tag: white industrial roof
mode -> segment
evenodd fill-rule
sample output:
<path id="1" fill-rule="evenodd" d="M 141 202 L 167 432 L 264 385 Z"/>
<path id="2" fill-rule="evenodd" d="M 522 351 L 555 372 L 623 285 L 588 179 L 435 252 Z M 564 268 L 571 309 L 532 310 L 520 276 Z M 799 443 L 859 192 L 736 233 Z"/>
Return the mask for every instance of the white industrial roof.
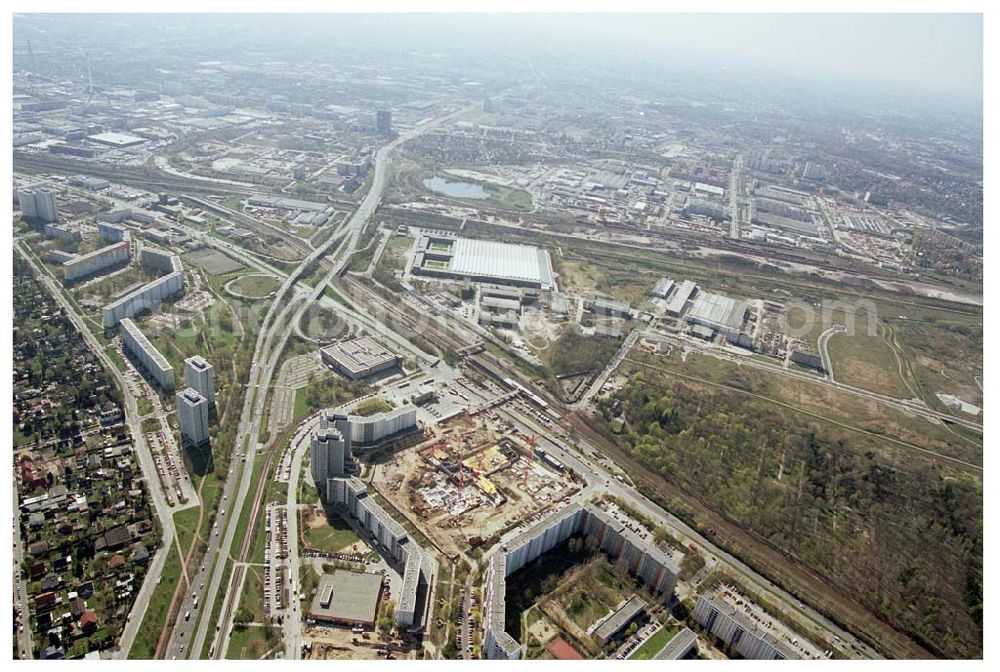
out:
<path id="1" fill-rule="evenodd" d="M 746 302 L 717 294 L 702 292 L 696 297 L 688 315 L 688 319 L 695 319 L 721 327 L 738 328 L 742 325 L 744 314 L 746 310 Z"/>
<path id="2" fill-rule="evenodd" d="M 456 273 L 475 276 L 485 276 L 538 283 L 544 286 L 552 286 L 552 273 L 550 260 L 547 251 L 530 246 L 460 238 L 455 241 L 452 252 L 451 270 Z"/>

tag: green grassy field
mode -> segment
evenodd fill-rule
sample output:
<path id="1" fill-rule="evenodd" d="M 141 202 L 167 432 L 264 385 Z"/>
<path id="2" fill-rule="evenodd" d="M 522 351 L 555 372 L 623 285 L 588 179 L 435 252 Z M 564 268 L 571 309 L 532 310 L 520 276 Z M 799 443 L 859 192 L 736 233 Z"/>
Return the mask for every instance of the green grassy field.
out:
<path id="1" fill-rule="evenodd" d="M 200 511 L 199 507 L 193 507 L 174 514 L 174 521 L 179 543 L 183 553 L 186 555 L 192 542 Z"/>
<path id="2" fill-rule="evenodd" d="M 281 283 L 276 277 L 270 276 L 251 274 L 247 274 L 240 277 L 230 286 L 233 291 L 244 296 L 255 298 L 262 298 L 267 296 L 278 288 Z"/>
<path id="3" fill-rule="evenodd" d="M 230 638 L 228 649 L 225 658 L 232 660 L 256 660 L 261 658 L 275 647 L 278 643 L 278 639 L 268 627 L 251 625 L 237 629 L 235 627 Z"/>
<path id="4" fill-rule="evenodd" d="M 329 552 L 337 552 L 361 539 L 344 521 L 335 516 L 325 525 L 320 527 L 305 529 L 303 536 L 307 547 L 313 550 Z"/>
<path id="5" fill-rule="evenodd" d="M 890 346 L 881 335 L 881 327 L 878 334 L 868 334 L 866 328 L 857 328 L 853 334 L 845 332 L 835 334 L 829 339 L 828 348 L 835 379 L 839 382 L 875 392 L 899 398 L 911 398 L 915 395 L 907 386 L 900 374 L 900 366 Z"/>
<path id="6" fill-rule="evenodd" d="M 675 628 L 665 626 L 659 630 L 646 640 L 632 655 L 629 660 L 651 660 L 670 640 L 679 631 Z"/>
<path id="7" fill-rule="evenodd" d="M 168 556 L 163 568 L 160 581 L 151 598 L 144 617 L 128 655 L 128 659 L 149 659 L 153 657 L 162 631 L 166 621 L 168 608 L 181 574 L 181 560 L 174 544 L 171 544 L 168 550 L 162 550 L 158 552 L 167 552 Z"/>

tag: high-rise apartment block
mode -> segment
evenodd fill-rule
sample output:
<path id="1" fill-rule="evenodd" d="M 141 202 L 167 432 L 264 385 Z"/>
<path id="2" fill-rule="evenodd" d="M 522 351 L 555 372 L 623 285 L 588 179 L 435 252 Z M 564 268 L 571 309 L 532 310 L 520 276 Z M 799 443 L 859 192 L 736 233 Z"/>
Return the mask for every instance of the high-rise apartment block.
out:
<path id="1" fill-rule="evenodd" d="M 202 356 L 196 355 L 185 359 L 185 383 L 187 387 L 192 388 L 208 400 L 210 406 L 214 406 L 215 400 L 214 377 L 214 369 Z"/>
<path id="2" fill-rule="evenodd" d="M 44 222 L 58 222 L 58 212 L 54 194 L 50 190 L 41 188 L 23 189 L 18 191 L 18 199 L 24 218 L 38 219 Z"/>
<path id="3" fill-rule="evenodd" d="M 194 389 L 189 387 L 182 392 L 178 393 L 176 398 L 177 402 L 178 419 L 182 438 L 186 445 L 199 446 L 209 441 L 209 401 Z"/>

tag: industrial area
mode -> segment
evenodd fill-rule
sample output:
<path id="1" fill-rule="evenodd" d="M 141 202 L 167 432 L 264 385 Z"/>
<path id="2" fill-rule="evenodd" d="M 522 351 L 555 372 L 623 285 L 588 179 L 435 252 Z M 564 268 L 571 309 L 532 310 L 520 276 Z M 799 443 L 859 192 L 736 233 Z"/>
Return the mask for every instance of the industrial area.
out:
<path id="1" fill-rule="evenodd" d="M 21 658 L 358 660 L 371 659 L 637 660 L 724 659 L 798 660 L 981 656 L 983 386 L 981 209 L 981 170 L 953 157 L 969 140 L 959 123 L 917 145 L 901 127 L 880 128 L 896 152 L 888 166 L 871 158 L 869 120 L 844 113 L 841 140 L 833 140 L 810 106 L 786 115 L 765 95 L 730 109 L 725 86 L 703 100 L 684 85 L 644 93 L 590 74 L 586 84 L 531 84 L 484 65 L 467 72 L 419 49 L 374 66 L 361 48 L 335 65 L 321 58 L 297 65 L 254 51 L 248 63 L 191 41 L 179 24 L 165 30 L 191 54 L 151 46 L 142 67 L 112 75 L 95 53 L 80 75 L 39 45 L 71 29 L 26 14 L 15 45 L 13 238 L 20 324 L 15 320 L 15 652 Z M 62 373 L 44 365 L 41 348 L 75 353 Z M 78 363 L 102 374 L 86 385 L 68 375 Z M 105 583 L 122 590 L 113 605 L 92 589 Z M 922 171 L 931 160 L 946 166 L 937 182 Z M 961 204 L 940 195 L 947 188 L 968 195 Z M 914 521 L 932 540 L 912 537 Z"/>

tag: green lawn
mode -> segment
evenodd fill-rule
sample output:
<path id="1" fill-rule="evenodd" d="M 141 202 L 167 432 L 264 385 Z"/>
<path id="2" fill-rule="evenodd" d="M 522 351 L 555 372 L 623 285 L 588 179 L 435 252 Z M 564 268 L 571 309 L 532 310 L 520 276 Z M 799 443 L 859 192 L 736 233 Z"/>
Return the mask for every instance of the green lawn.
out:
<path id="1" fill-rule="evenodd" d="M 200 511 L 200 507 L 194 507 L 174 513 L 174 522 L 178 537 L 181 549 L 186 554 L 188 553 L 192 542 Z"/>
<path id="2" fill-rule="evenodd" d="M 165 624 L 168 608 L 181 574 L 181 560 L 175 546 L 172 542 L 169 547 L 169 554 L 163 568 L 160 581 L 151 598 L 142 623 L 128 655 L 129 659 L 151 659 L 155 653 L 159 638 Z"/>
<path id="3" fill-rule="evenodd" d="M 361 539 L 345 522 L 335 517 L 331 524 L 316 528 L 307 529 L 304 534 L 306 546 L 310 549 L 329 552 L 336 552 Z"/>
<path id="4" fill-rule="evenodd" d="M 310 412 L 310 408 L 306 399 L 305 388 L 305 387 L 296 390 L 293 415 L 296 420 L 306 415 Z"/>
<path id="5" fill-rule="evenodd" d="M 378 397 L 373 397 L 361 403 L 353 409 L 353 413 L 360 416 L 369 416 L 392 410 L 395 406 L 392 402 Z"/>
<path id="6" fill-rule="evenodd" d="M 899 365 L 891 349 L 884 339 L 878 334 L 867 334 L 866 325 L 857 327 L 853 335 L 846 333 L 839 333 L 831 337 L 828 343 L 828 348 L 835 379 L 839 382 L 900 398 L 909 398 L 915 396 L 907 388 L 899 372 Z"/>
<path id="7" fill-rule="evenodd" d="M 667 625 L 656 632 L 639 647 L 630 658 L 630 660 L 650 660 L 663 648 L 678 631 L 678 630 Z"/>
<path id="8" fill-rule="evenodd" d="M 151 402 L 144 397 L 140 397 L 136 399 L 137 403 L 137 412 L 143 416 L 148 414 L 153 411 L 153 406 Z"/>
<path id="9" fill-rule="evenodd" d="M 232 290 L 239 294 L 250 297 L 262 298 L 267 296 L 278 288 L 281 283 L 276 277 L 267 275 L 249 274 L 241 277 L 234 282 L 231 286 Z"/>
<path id="10" fill-rule="evenodd" d="M 249 626 L 241 629 L 234 629 L 229 642 L 225 658 L 230 659 L 254 660 L 259 659 L 277 645 L 277 639 L 268 628 L 259 626 Z"/>

